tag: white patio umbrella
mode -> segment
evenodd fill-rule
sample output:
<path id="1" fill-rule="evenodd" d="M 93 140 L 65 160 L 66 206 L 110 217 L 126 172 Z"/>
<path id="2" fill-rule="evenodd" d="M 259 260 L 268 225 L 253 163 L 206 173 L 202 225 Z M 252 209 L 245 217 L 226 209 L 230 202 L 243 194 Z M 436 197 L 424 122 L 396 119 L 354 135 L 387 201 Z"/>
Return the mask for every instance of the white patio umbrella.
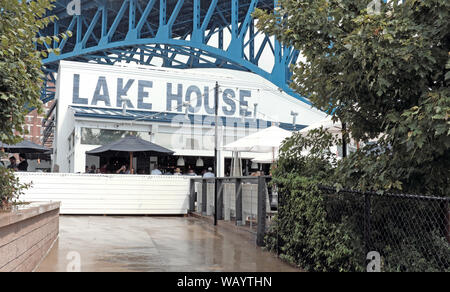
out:
<path id="1" fill-rule="evenodd" d="M 334 123 L 336 122 L 332 121 L 331 116 L 330 116 L 325 119 L 311 125 L 299 131 L 302 135 L 306 135 L 310 130 L 317 129 L 321 127 L 328 132 L 334 134 L 341 134 L 342 132 L 342 123 L 340 122 Z"/>
<path id="2" fill-rule="evenodd" d="M 277 151 L 274 156 L 272 152 L 262 153 L 255 153 L 251 161 L 256 163 L 260 163 L 267 164 L 275 162 L 273 161 L 278 161 L 279 157 L 279 152 Z M 308 155 L 308 152 L 310 151 L 305 150 L 301 152 L 301 155 L 304 156 Z"/>
<path id="3" fill-rule="evenodd" d="M 278 160 L 279 155 L 277 151 L 274 156 L 272 152 L 268 152 L 266 153 L 255 153 L 253 159 L 251 159 L 252 162 L 266 164 L 273 163 L 273 162 Z"/>
<path id="4" fill-rule="evenodd" d="M 257 132 L 245 137 L 241 138 L 236 141 L 223 146 L 223 150 L 243 152 L 248 152 L 265 153 L 270 152 L 279 148 L 283 140 L 291 136 L 292 132 L 282 129 L 276 126 L 273 126 Z"/>
<path id="5" fill-rule="evenodd" d="M 270 153 L 272 156 L 271 162 L 274 162 L 280 146 L 283 141 L 284 140 L 292 135 L 292 132 L 282 129 L 276 126 L 272 126 L 270 127 L 240 139 L 222 147 L 225 150 L 240 152 Z"/>

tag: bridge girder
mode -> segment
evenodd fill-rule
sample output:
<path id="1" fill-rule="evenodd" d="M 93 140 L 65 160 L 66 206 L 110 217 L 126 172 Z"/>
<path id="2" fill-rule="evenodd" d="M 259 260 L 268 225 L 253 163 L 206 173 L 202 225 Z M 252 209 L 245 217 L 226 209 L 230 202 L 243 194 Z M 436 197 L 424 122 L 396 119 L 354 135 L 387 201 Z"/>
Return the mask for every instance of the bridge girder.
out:
<path id="1" fill-rule="evenodd" d="M 72 0 L 57 0 L 55 9 L 50 13 L 58 15 L 58 20 L 41 33 L 41 35 L 57 35 L 68 30 L 72 32 L 72 37 L 49 45 L 44 44 L 46 48 L 58 49 L 62 52 L 58 55 L 51 53 L 43 62 L 47 76 L 42 93 L 42 99 L 44 103 L 54 99 L 55 74 L 60 60 L 68 60 L 99 63 L 112 65 L 118 62 L 135 63 L 139 64 L 177 68 L 225 68 L 252 72 L 265 78 L 289 94 L 309 104 L 308 100 L 295 94 L 289 87 L 290 73 L 289 66 L 297 62 L 299 54 L 294 48 L 284 47 L 277 41 L 255 30 L 255 21 L 251 15 L 256 7 L 271 10 L 278 5 L 278 0 L 98 0 L 81 0 L 81 15 L 67 15 L 67 6 Z M 267 62 L 274 65 L 269 69 L 261 67 L 262 59 L 268 55 L 272 59 Z"/>

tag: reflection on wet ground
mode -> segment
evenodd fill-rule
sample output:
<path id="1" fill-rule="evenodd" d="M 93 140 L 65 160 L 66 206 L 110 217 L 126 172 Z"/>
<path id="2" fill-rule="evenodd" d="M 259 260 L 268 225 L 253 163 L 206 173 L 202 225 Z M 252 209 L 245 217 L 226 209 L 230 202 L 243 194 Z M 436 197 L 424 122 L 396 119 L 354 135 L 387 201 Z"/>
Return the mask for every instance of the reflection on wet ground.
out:
<path id="1" fill-rule="evenodd" d="M 241 272 L 299 271 L 258 247 L 254 244 L 229 231 L 218 230 L 212 226 L 195 218 L 169 217 L 105 217 L 83 216 L 60 216 L 60 237 L 36 271 L 116 271 L 195 272 L 208 271 Z"/>

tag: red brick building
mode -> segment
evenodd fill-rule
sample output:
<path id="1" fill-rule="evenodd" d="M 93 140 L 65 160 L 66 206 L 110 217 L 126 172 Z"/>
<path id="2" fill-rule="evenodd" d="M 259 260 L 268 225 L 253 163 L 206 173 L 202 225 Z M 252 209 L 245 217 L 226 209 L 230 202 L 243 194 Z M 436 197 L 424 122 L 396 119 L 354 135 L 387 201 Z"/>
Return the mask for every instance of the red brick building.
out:
<path id="1" fill-rule="evenodd" d="M 42 145 L 44 141 L 44 137 L 45 125 L 49 123 L 43 123 L 46 118 L 48 113 L 52 107 L 55 102 L 54 100 L 44 105 L 44 109 L 43 114 L 39 115 L 36 110 L 33 111 L 26 115 L 24 128 L 28 131 L 28 134 L 24 134 L 23 137 L 24 139 L 40 145 Z M 46 140 L 44 146 L 48 147 L 52 147 L 52 141 Z"/>

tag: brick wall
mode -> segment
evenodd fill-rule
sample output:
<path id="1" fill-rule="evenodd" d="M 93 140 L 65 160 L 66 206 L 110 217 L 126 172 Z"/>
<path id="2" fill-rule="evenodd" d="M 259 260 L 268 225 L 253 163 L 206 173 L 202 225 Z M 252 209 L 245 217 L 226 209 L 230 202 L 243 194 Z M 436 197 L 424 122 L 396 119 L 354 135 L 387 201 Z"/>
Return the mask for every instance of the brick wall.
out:
<path id="1" fill-rule="evenodd" d="M 0 213 L 0 272 L 29 272 L 34 270 L 47 253 L 59 234 L 59 213 L 60 203 L 44 203 L 39 204 L 35 203 L 25 209 L 9 212 L 4 212 Z"/>

